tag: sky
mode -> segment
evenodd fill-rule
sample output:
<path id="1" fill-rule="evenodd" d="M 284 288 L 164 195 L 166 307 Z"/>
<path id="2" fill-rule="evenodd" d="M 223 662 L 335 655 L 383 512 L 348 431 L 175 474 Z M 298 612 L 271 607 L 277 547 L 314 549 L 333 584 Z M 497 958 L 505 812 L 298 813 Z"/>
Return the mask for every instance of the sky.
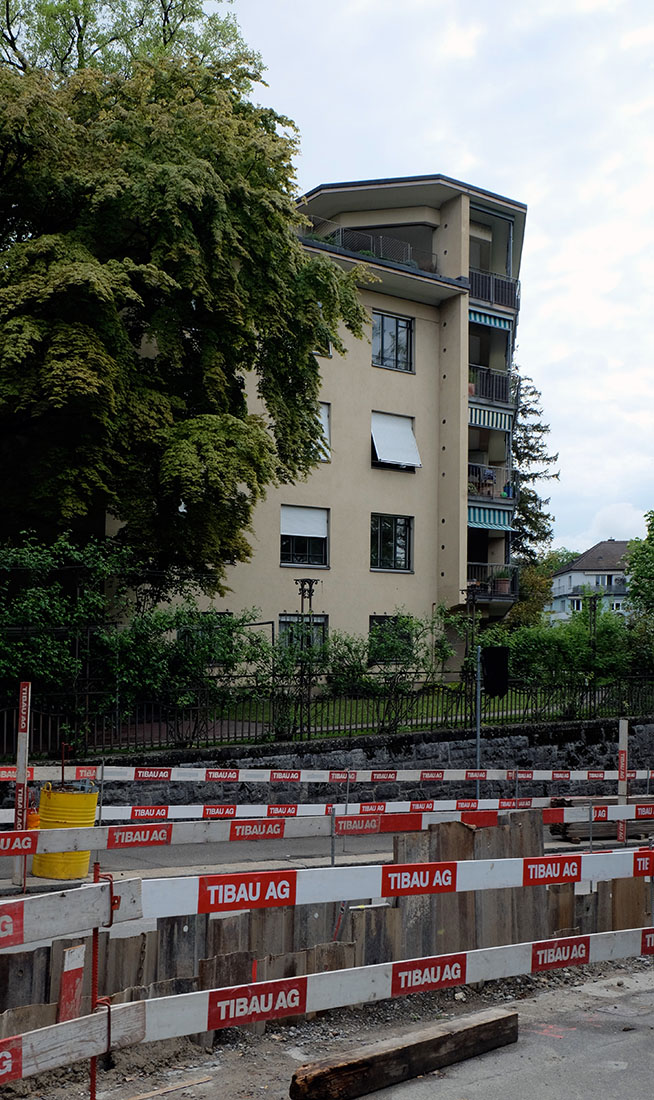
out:
<path id="1" fill-rule="evenodd" d="M 296 163 L 299 193 L 326 182 L 441 173 L 528 204 L 528 216 L 521 271 L 522 300 L 515 362 L 538 386 L 560 477 L 541 488 L 555 517 L 553 545 L 581 552 L 605 538 L 628 539 L 645 535 L 644 513 L 654 507 L 654 5 L 648 0 L 359 0 L 235 0 L 233 9 L 246 41 L 264 56 L 267 87 L 257 87 L 254 98 L 295 120 L 302 144 Z"/>

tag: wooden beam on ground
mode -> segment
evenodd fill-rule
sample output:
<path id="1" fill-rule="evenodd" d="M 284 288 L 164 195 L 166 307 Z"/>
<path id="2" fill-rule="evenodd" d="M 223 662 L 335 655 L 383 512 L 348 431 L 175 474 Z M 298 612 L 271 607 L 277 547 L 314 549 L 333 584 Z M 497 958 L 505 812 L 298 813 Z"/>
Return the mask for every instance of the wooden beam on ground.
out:
<path id="1" fill-rule="evenodd" d="M 518 1013 L 493 1009 L 438 1024 L 350 1052 L 346 1056 L 326 1059 L 300 1067 L 293 1076 L 289 1092 L 291 1100 L 353 1100 L 358 1097 L 517 1041 L 518 1035 Z"/>

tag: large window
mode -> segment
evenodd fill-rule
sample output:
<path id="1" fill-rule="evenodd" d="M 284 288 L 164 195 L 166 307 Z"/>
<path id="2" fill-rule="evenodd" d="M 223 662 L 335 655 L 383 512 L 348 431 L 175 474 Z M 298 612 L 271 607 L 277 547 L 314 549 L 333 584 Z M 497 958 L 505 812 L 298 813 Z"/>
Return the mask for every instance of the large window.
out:
<path id="1" fill-rule="evenodd" d="M 284 613 L 279 615 L 279 635 L 280 641 L 288 646 L 297 646 L 303 649 L 322 646 L 327 642 L 328 630 L 328 616 L 324 614 L 290 614 Z"/>
<path id="2" fill-rule="evenodd" d="M 285 565 L 299 565 L 328 566 L 328 510 L 320 508 L 289 506 L 281 506 L 280 544 L 280 564 Z"/>
<path id="3" fill-rule="evenodd" d="M 412 535 L 413 521 L 412 517 L 371 514 L 370 569 L 411 571 L 412 566 Z"/>
<path id="4" fill-rule="evenodd" d="M 413 371 L 412 352 L 412 329 L 413 323 L 411 319 L 374 312 L 372 316 L 372 362 L 374 366 L 409 372 Z"/>

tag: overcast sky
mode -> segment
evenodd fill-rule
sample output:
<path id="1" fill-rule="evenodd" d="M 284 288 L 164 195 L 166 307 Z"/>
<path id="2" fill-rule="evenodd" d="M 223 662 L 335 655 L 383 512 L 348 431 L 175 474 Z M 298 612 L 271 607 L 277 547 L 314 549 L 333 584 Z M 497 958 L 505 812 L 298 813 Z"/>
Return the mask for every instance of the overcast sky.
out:
<path id="1" fill-rule="evenodd" d="M 542 392 L 545 421 L 551 425 L 551 449 L 559 452 L 560 481 L 547 487 L 555 520 L 555 545 L 582 551 L 601 539 L 643 536 L 643 513 L 654 506 L 654 2 L 648 0 L 315 0 L 236 0 L 234 9 L 246 40 L 263 54 L 269 84 L 254 97 L 294 119 L 302 136 L 296 174 L 300 191 L 331 181 L 441 173 L 527 203 L 529 213 L 521 273 L 522 299 L 516 360 Z"/>

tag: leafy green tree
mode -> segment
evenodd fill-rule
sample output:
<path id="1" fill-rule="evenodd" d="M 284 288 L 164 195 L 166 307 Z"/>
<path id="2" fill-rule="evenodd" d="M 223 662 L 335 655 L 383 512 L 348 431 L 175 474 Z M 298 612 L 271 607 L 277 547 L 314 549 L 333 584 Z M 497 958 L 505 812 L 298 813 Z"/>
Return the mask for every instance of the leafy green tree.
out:
<path id="1" fill-rule="evenodd" d="M 645 539 L 635 539 L 630 542 L 625 557 L 629 588 L 629 602 L 636 612 L 651 614 L 654 609 L 654 511 L 649 511 L 645 515 L 647 533 Z"/>
<path id="2" fill-rule="evenodd" d="M 31 680 L 36 690 L 57 693 L 86 688 L 98 645 L 97 630 L 104 631 L 117 623 L 110 616 L 107 585 L 112 582 L 111 605 L 115 616 L 125 607 L 125 592 L 115 588 L 115 578 L 129 566 L 130 553 L 113 544 L 90 541 L 81 548 L 63 534 L 46 546 L 31 538 L 16 546 L 0 546 L 0 690 L 13 693 L 19 680 Z"/>
<path id="3" fill-rule="evenodd" d="M 512 553 L 524 559 L 533 560 L 540 549 L 548 545 L 553 537 L 553 517 L 546 509 L 550 499 L 541 496 L 537 487 L 540 482 L 559 478 L 559 472 L 552 469 L 558 459 L 558 454 L 549 454 L 547 447 L 547 439 L 551 428 L 542 421 L 543 412 L 540 393 L 529 376 L 521 376 L 518 381 L 516 414 L 512 439 L 512 451 L 514 467 L 519 476 L 520 491 L 513 522 Z"/>
<path id="4" fill-rule="evenodd" d="M 245 62 L 191 56 L 189 42 L 172 34 L 151 62 L 125 46 L 120 66 L 110 60 L 115 41 L 92 54 L 99 66 L 69 69 L 89 60 L 90 40 L 99 41 L 101 19 L 141 10 L 146 27 L 148 4 L 34 3 L 25 6 L 25 64 L 0 66 L 0 469 L 5 537 L 15 539 L 29 529 L 48 539 L 68 529 L 78 541 L 103 532 L 106 513 L 114 515 L 120 543 L 133 549 L 137 580 L 149 579 L 156 600 L 194 581 L 207 591 L 221 590 L 225 564 L 249 557 L 247 532 L 254 507 L 271 484 L 303 478 L 320 458 L 319 369 L 314 351 L 329 344 L 342 353 L 344 328 L 360 336 L 365 319 L 354 278 L 322 257 L 309 257 L 300 245 L 293 187 L 294 132 L 287 120 L 247 99 Z M 57 45 L 58 72 L 41 69 L 50 20 L 66 10 L 99 18 L 66 60 Z M 23 38 L 5 28 L 5 48 L 13 57 Z M 200 4 L 161 3 L 156 10 L 199 11 Z M 232 36 L 224 50 L 240 57 L 241 46 Z"/>
<path id="5" fill-rule="evenodd" d="M 235 19 L 231 14 L 205 13 L 203 0 L 5 0 L 0 18 L 0 63 L 22 72 L 41 67 L 65 77 L 78 69 L 94 67 L 109 71 L 127 70 L 136 59 L 145 59 L 156 63 L 160 58 L 192 56 L 227 76 L 234 86 L 245 92 L 253 79 L 261 79 L 261 58 L 244 43 Z"/>
<path id="6" fill-rule="evenodd" d="M 536 625 L 541 622 L 544 609 L 551 597 L 552 581 L 555 572 L 559 569 L 575 560 L 579 556 L 577 552 L 563 548 L 539 553 L 533 560 L 527 558 L 521 564 L 519 579 L 519 597 L 503 621 L 510 627 Z"/>

